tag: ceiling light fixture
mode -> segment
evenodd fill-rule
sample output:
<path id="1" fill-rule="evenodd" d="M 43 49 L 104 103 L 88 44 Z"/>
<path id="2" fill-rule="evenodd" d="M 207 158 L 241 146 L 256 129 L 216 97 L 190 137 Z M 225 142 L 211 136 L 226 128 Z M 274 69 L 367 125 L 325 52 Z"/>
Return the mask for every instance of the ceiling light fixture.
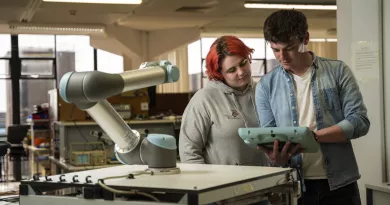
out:
<path id="1" fill-rule="evenodd" d="M 309 42 L 326 42 L 326 39 L 324 38 L 314 38 L 309 40 L 311 41 Z"/>
<path id="2" fill-rule="evenodd" d="M 337 42 L 337 39 L 335 39 L 331 38 L 333 39 L 329 38 L 325 40 L 327 40 L 327 42 Z"/>
<path id="3" fill-rule="evenodd" d="M 9 23 L 9 28 L 11 32 L 16 33 L 42 34 L 68 34 L 91 35 L 104 35 L 105 33 L 105 26 L 101 25 L 64 25 L 58 24 L 54 25 L 48 24 L 42 24 L 22 23 Z"/>
<path id="4" fill-rule="evenodd" d="M 103 4 L 141 4 L 142 2 L 142 0 L 42 0 L 45 2 L 53 2 L 70 3 L 86 3 Z"/>
<path id="5" fill-rule="evenodd" d="M 318 5 L 298 4 L 272 4 L 264 3 L 254 2 L 249 1 L 248 3 L 247 1 L 244 5 L 245 8 L 252 8 L 271 9 L 294 9 L 313 10 L 337 10 L 337 6 L 335 5 Z"/>

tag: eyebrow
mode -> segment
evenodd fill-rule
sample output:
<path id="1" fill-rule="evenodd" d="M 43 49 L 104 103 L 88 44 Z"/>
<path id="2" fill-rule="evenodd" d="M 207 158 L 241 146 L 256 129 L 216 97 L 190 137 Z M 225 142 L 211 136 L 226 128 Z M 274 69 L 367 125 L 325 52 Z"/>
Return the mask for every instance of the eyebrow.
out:
<path id="1" fill-rule="evenodd" d="M 231 67 L 232 68 L 228 68 L 225 72 L 226 72 L 232 69 L 237 67 L 238 64 L 239 65 L 246 60 L 248 59 L 245 58 L 242 60 L 236 65 Z"/>
<path id="2" fill-rule="evenodd" d="M 288 44 L 284 47 L 284 48 L 288 48 L 293 46 L 296 44 L 290 43 Z M 280 50 L 280 48 L 275 48 L 271 46 L 271 49 L 278 50 Z M 283 48 L 282 48 L 282 49 L 283 49 Z"/>

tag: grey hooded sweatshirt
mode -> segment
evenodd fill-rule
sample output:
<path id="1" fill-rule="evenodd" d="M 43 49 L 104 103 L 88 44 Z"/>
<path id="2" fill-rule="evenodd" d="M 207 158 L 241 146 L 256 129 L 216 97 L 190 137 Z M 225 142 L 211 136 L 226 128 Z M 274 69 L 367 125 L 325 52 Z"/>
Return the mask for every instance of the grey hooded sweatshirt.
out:
<path id="1" fill-rule="evenodd" d="M 245 144 L 238 134 L 238 128 L 245 127 L 259 127 L 259 122 L 255 107 L 254 96 L 256 83 L 252 81 L 245 91 L 237 91 L 226 85 L 223 82 L 211 80 L 206 87 L 196 92 L 185 109 L 182 121 L 179 140 L 179 151 L 181 163 L 223 164 L 224 165 L 249 165 L 268 166 L 268 161 L 264 153 L 252 148 Z"/>

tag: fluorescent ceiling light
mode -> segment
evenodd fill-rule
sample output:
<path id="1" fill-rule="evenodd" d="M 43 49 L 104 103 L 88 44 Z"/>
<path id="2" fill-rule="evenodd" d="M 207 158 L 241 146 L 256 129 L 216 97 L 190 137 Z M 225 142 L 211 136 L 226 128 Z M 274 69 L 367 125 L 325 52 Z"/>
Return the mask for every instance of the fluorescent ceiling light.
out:
<path id="1" fill-rule="evenodd" d="M 142 2 L 142 0 L 42 0 L 45 2 L 53 2 L 70 3 L 87 3 L 104 4 L 141 4 Z"/>
<path id="2" fill-rule="evenodd" d="M 332 39 L 328 38 L 327 40 L 326 38 L 327 42 L 337 42 L 337 39 Z"/>
<path id="3" fill-rule="evenodd" d="M 324 38 L 314 38 L 309 40 L 312 42 L 324 42 L 327 40 Z"/>
<path id="4" fill-rule="evenodd" d="M 311 41 L 309 42 L 337 42 L 337 39 L 333 38 L 326 38 L 328 39 L 322 38 L 313 38 L 309 40 Z"/>
<path id="5" fill-rule="evenodd" d="M 73 34 L 88 35 L 92 35 L 96 34 L 99 35 L 104 35 L 105 33 L 105 26 L 101 25 L 64 25 L 58 24 L 54 25 L 48 24 L 42 24 L 22 23 L 9 23 L 9 28 L 11 32 L 20 33 L 29 33 L 34 34 L 38 33 L 43 34 Z"/>
<path id="6" fill-rule="evenodd" d="M 252 2 L 248 2 L 244 4 L 245 8 L 253 8 L 272 9 L 297 9 L 316 10 L 337 10 L 337 6 L 335 5 L 315 5 L 295 4 L 274 4 L 260 3 Z"/>

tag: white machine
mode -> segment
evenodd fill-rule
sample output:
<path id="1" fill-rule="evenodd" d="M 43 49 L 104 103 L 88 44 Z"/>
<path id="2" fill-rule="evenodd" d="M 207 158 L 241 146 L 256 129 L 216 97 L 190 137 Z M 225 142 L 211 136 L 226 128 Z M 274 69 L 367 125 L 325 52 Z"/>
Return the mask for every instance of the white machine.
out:
<path id="1" fill-rule="evenodd" d="M 86 72 L 73 72 L 65 74 L 60 83 L 60 95 L 66 102 L 73 103 L 81 109 L 86 110 L 116 144 L 115 150 L 118 160 L 125 164 L 114 167 L 43 177 L 36 176 L 28 181 L 22 181 L 20 187 L 20 205 L 39 205 L 47 203 L 62 205 L 92 204 L 96 205 L 105 204 L 125 205 L 142 204 L 210 204 L 214 203 L 223 204 L 250 204 L 264 200 L 276 201 L 280 204 L 295 204 L 300 191 L 299 184 L 294 178 L 293 169 L 289 168 L 242 166 L 191 164 L 181 164 L 176 162 L 176 141 L 173 136 L 157 134 L 149 134 L 144 138 L 128 126 L 115 110 L 105 99 L 111 96 L 127 91 L 177 81 L 179 77 L 179 69 L 166 61 L 161 61 L 142 64 L 140 69 L 119 74 L 109 74 L 96 71 Z M 66 194 L 61 194 L 63 189 L 67 189 Z"/>

